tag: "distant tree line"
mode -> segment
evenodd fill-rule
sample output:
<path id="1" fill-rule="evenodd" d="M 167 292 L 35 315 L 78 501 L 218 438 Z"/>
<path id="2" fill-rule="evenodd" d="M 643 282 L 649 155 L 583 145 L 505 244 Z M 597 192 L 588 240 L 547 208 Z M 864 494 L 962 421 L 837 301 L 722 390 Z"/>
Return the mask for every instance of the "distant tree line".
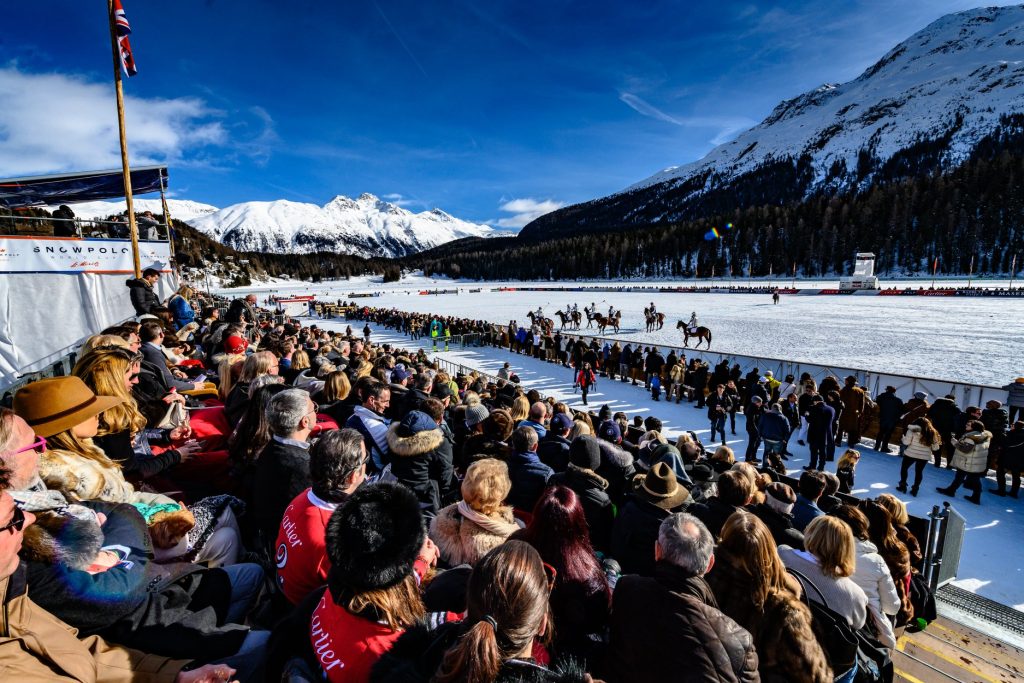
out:
<path id="1" fill-rule="evenodd" d="M 652 188 L 566 208 L 537 220 L 517 238 L 459 240 L 402 260 L 406 268 L 422 268 L 426 273 L 475 278 L 573 279 L 577 278 L 746 276 L 787 275 L 818 276 L 849 273 L 855 251 L 876 252 L 878 272 L 928 272 L 937 257 L 940 273 L 966 274 L 973 266 L 974 273 L 1007 274 L 1016 253 L 1017 271 L 1024 270 L 1024 116 L 1003 117 L 1000 128 L 978 142 L 968 159 L 951 170 L 943 169 L 951 131 L 938 140 L 922 140 L 883 163 L 865 149 L 851 175 L 842 164 L 831 169 L 829 187 L 803 200 L 800 188 L 810 182 L 809 158 L 771 162 L 740 178 L 734 185 L 672 207 L 673 191 L 690 198 L 689 180 L 659 196 Z M 692 217 L 672 220 L 658 218 L 674 211 Z M 713 226 L 721 229 L 721 239 L 704 239 Z"/>

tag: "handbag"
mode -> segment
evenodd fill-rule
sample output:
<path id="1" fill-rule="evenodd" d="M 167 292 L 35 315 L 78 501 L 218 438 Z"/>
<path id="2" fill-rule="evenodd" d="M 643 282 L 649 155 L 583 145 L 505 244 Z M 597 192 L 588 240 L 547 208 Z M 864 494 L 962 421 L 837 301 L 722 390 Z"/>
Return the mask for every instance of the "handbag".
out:
<path id="1" fill-rule="evenodd" d="M 182 403 L 175 401 L 169 405 L 163 417 L 155 427 L 158 429 L 168 429 L 172 430 L 189 422 L 188 412 Z"/>
<path id="2" fill-rule="evenodd" d="M 858 660 L 859 641 L 857 633 L 845 618 L 829 608 L 822 593 L 806 575 L 787 567 L 788 572 L 794 575 L 804 587 L 803 601 L 811 611 L 813 628 L 820 644 L 826 655 L 833 670 L 837 676 L 850 670 Z M 808 597 L 808 586 L 816 592 L 821 602 L 810 601 Z"/>

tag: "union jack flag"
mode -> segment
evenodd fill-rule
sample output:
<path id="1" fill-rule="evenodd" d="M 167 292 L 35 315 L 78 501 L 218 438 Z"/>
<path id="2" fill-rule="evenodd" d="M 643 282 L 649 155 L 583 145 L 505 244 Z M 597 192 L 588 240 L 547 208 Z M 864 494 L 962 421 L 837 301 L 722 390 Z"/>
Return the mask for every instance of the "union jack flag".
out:
<path id="1" fill-rule="evenodd" d="M 131 28 L 120 0 L 113 0 L 113 7 L 117 38 L 122 68 L 127 76 L 131 77 L 137 74 L 137 70 L 128 36 L 131 32 Z"/>

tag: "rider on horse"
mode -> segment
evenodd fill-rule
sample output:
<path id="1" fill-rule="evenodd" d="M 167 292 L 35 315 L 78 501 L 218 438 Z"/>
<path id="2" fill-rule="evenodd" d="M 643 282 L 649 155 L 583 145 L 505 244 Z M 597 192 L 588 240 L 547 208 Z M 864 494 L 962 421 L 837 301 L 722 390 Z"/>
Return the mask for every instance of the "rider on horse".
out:
<path id="1" fill-rule="evenodd" d="M 695 332 L 698 325 L 697 315 L 696 312 L 692 312 L 691 317 L 688 323 L 688 329 L 691 333 Z"/>

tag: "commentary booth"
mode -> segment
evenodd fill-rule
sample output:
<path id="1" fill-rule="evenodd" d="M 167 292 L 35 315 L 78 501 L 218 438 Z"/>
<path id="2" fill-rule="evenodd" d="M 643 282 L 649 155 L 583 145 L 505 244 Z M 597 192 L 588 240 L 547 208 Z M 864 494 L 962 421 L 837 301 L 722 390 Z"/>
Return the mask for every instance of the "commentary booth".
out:
<path id="1" fill-rule="evenodd" d="M 41 372 L 66 372 L 70 354 L 91 334 L 135 316 L 126 282 L 134 277 L 133 249 L 124 221 L 80 220 L 73 215 L 74 203 L 79 202 L 124 198 L 125 194 L 122 170 L 0 180 L 0 393 L 19 383 L 23 376 Z M 177 278 L 172 268 L 172 247 L 169 240 L 169 218 L 165 209 L 165 222 L 150 224 L 142 234 L 156 239 L 139 239 L 140 268 L 154 268 L 163 272 L 155 292 L 165 301 L 177 288 Z M 133 195 L 159 192 L 162 198 L 167 180 L 167 167 L 142 167 L 130 172 Z M 55 209 L 53 217 L 45 217 L 33 208 Z"/>

